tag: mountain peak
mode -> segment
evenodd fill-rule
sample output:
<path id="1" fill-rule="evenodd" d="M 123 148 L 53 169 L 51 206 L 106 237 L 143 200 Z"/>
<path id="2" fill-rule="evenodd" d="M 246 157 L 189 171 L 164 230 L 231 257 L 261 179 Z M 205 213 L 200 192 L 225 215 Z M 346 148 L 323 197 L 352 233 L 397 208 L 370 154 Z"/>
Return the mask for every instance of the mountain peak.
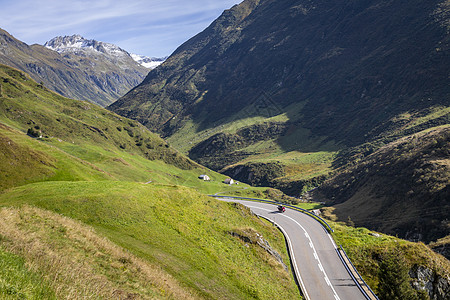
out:
<path id="1" fill-rule="evenodd" d="M 84 51 L 91 51 L 101 53 L 108 55 L 117 56 L 131 56 L 128 52 L 115 45 L 110 43 L 100 42 L 93 39 L 87 39 L 78 34 L 75 34 L 71 36 L 59 36 L 52 39 L 44 44 L 44 46 L 52 50 L 62 53 Z"/>
<path id="2" fill-rule="evenodd" d="M 134 54 L 128 52 L 116 45 L 109 43 L 93 40 L 95 39 L 87 39 L 77 33 L 70 36 L 59 36 L 52 39 L 44 44 L 45 47 L 60 53 L 87 53 L 102 54 L 116 58 L 125 57 L 130 57 L 139 64 L 147 68 L 153 69 L 165 61 L 166 57 L 162 58 L 157 58 Z"/>

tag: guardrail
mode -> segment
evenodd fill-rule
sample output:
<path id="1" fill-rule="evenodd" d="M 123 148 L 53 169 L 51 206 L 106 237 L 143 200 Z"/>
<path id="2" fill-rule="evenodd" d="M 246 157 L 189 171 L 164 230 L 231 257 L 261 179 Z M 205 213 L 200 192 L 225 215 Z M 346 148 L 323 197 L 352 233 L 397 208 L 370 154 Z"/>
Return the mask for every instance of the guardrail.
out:
<path id="1" fill-rule="evenodd" d="M 328 223 L 323 219 L 307 210 L 288 204 L 281 203 L 276 201 L 262 199 L 232 196 L 211 195 L 207 196 L 218 198 L 229 198 L 233 199 L 246 200 L 262 202 L 266 203 L 277 204 L 282 205 L 301 212 L 304 213 L 320 222 L 326 229 L 328 231 L 331 233 L 334 232 L 334 231 Z"/>
<path id="2" fill-rule="evenodd" d="M 366 297 L 367 299 L 372 300 L 379 300 L 379 299 L 373 291 L 367 284 L 364 280 L 351 261 L 348 256 L 344 249 L 343 250 L 342 245 L 339 246 L 340 249 L 336 249 L 337 252 L 339 256 L 342 260 L 344 260 L 344 264 L 347 268 L 347 260 L 348 262 L 352 268 L 352 270 L 347 269 L 350 274 L 354 279 L 360 289 Z M 346 261 L 343 258 L 340 251 L 345 255 Z M 353 272 L 357 273 L 355 274 L 360 278 L 355 278 Z M 359 281 L 359 279 L 362 283 L 362 286 Z"/>
<path id="3" fill-rule="evenodd" d="M 336 252 L 356 284 L 366 298 L 370 300 L 379 300 L 375 293 L 370 288 L 356 269 L 344 250 L 340 244 L 340 249 L 336 248 Z M 283 205 L 292 209 L 302 212 L 315 219 L 327 230 L 331 233 L 334 231 L 326 221 L 320 217 L 306 210 L 289 204 L 285 204 L 275 201 L 267 200 L 263 199 L 242 197 L 213 195 L 207 195 L 216 198 L 227 198 L 234 199 L 255 201 L 274 204 Z M 355 277 L 352 270 L 357 274 L 358 278 Z M 346 259 L 343 258 L 340 251 L 344 254 Z M 362 286 L 359 281 L 359 279 L 363 284 Z M 350 266 L 352 269 L 350 271 Z M 366 292 L 365 287 L 367 290 Z"/>

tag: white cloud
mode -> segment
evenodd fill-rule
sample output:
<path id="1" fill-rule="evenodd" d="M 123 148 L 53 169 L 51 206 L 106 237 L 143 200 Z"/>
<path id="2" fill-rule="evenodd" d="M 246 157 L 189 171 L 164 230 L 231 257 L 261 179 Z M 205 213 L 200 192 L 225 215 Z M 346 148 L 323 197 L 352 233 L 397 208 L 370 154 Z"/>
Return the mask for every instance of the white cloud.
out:
<path id="1" fill-rule="evenodd" d="M 106 0 L 46 0 L 42 1 L 28 0 L 0 0 L 0 27 L 8 31 L 17 38 L 29 44 L 36 43 L 41 44 L 57 35 L 69 35 L 77 33 L 89 38 L 115 43 L 127 50 L 147 55 L 167 55 L 183 42 L 208 26 L 224 10 L 241 1 L 237 0 L 193 0 L 189 1 L 175 0 L 128 0 L 124 1 Z"/>

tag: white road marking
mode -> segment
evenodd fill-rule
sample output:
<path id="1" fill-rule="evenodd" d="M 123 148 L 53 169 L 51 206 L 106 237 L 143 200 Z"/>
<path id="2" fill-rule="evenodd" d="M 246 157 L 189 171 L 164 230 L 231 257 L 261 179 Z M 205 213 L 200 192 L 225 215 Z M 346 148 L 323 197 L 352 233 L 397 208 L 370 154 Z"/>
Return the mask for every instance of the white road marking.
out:
<path id="1" fill-rule="evenodd" d="M 331 235 L 331 233 L 330 235 L 327 231 L 327 235 L 330 240 L 332 243 L 334 248 L 337 249 L 338 249 L 338 248 L 333 239 Z"/>
<path id="2" fill-rule="evenodd" d="M 306 300 L 310 300 L 311 299 L 307 291 L 299 271 L 297 263 L 295 257 L 291 240 L 288 234 L 287 233 L 281 226 L 274 222 L 280 230 L 282 230 L 288 242 L 290 250 L 291 249 L 292 249 L 291 254 L 291 258 L 293 262 L 294 266 L 295 273 L 296 273 L 301 285 L 303 294 Z M 250 208 L 254 208 L 270 211 L 270 210 L 265 209 L 256 207 L 248 206 Z"/>
<path id="3" fill-rule="evenodd" d="M 328 277 L 325 276 L 324 278 L 328 286 L 329 285 L 331 288 L 331 283 L 328 278 Z"/>
<path id="4" fill-rule="evenodd" d="M 305 228 L 299 223 L 295 220 L 288 216 L 284 214 L 280 215 L 289 219 L 295 223 L 303 230 L 309 241 L 310 245 L 312 245 L 314 256 L 319 263 L 319 265 L 322 265 L 311 239 Z M 324 278 L 327 284 L 328 285 L 329 285 L 333 292 L 336 300 L 340 300 L 339 296 L 338 296 L 336 291 L 333 286 L 329 280 L 325 270 L 321 270 L 322 272 L 325 276 Z M 254 208 L 263 210 L 271 212 L 272 210 L 265 209 L 260 207 L 251 206 L 247 206 L 250 208 Z M 299 276 L 303 289 L 304 287 L 305 294 L 307 294 L 306 289 L 300 276 L 300 275 Z M 294 259 L 294 261 L 297 273 L 299 274 L 297 266 L 297 265 Z M 293 249 L 289 238 L 287 237 L 291 249 Z M 332 240 L 329 234 L 327 234 L 332 242 L 333 242 L 333 246 L 335 246 L 335 244 Z M 305 295 L 306 299 L 310 299 L 308 298 L 310 297 Z M 278 227 L 282 229 L 282 227 L 277 224 Z M 285 235 L 287 236 L 286 232 Z M 284 229 L 283 232 L 285 232 Z M 293 252 L 292 255 L 293 257 Z"/>

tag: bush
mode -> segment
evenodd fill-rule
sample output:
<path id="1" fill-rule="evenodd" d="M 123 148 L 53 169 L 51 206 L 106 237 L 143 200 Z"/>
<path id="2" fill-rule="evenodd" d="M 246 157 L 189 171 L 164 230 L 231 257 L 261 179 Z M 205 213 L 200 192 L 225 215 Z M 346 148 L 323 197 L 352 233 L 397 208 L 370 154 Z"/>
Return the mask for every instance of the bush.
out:
<path id="1" fill-rule="evenodd" d="M 35 138 L 38 138 L 42 136 L 42 134 L 41 130 L 34 128 L 29 128 L 27 131 L 27 135 Z M 38 127 L 40 126 L 35 126 Z"/>

